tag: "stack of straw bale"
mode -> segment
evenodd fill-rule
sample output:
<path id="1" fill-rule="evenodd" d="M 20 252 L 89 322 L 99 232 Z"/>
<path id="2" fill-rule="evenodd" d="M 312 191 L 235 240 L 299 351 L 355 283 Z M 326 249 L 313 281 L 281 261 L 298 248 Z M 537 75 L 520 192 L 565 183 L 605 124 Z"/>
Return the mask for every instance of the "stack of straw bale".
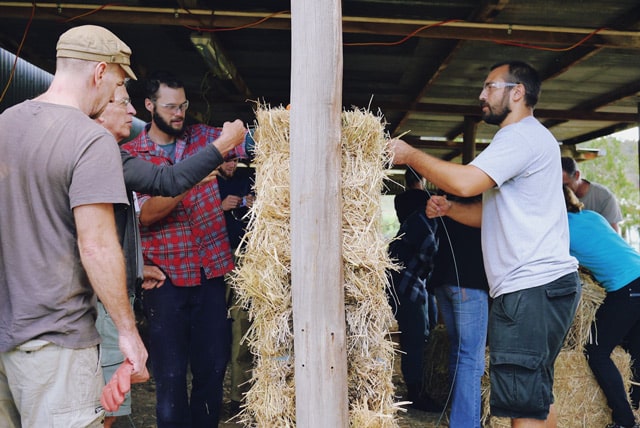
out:
<path id="1" fill-rule="evenodd" d="M 595 317 L 595 313 L 605 297 L 605 292 L 587 272 L 581 271 L 580 276 L 583 284 L 581 300 L 573 323 L 567 336 L 564 347 L 557 358 L 555 365 L 554 388 L 555 407 L 558 417 L 558 427 L 579 428 L 604 426 L 611 422 L 611 414 L 606 399 L 592 373 L 583 352 L 584 345 L 590 341 L 590 327 Z M 490 391 L 487 354 L 487 368 L 482 380 L 483 400 L 483 425 L 489 427 L 510 427 L 510 421 L 505 418 L 491 417 L 489 402 Z M 631 379 L 631 363 L 629 354 L 618 346 L 611 355 L 624 380 L 625 386 L 629 390 Z"/>
<path id="2" fill-rule="evenodd" d="M 254 164 L 256 169 L 255 184 L 256 199 L 250 211 L 250 216 L 242 252 L 238 254 L 240 267 L 232 274 L 232 281 L 240 299 L 240 304 L 248 309 L 252 323 L 247 335 L 248 344 L 255 358 L 252 385 L 245 398 L 245 407 L 240 416 L 240 421 L 246 426 L 255 425 L 261 427 L 295 427 L 295 395 L 293 349 L 293 317 L 291 293 L 291 272 L 289 164 L 289 112 L 284 109 L 269 111 L 259 108 L 256 113 L 259 125 L 253 134 L 256 141 Z"/>
<path id="3" fill-rule="evenodd" d="M 386 296 L 387 279 L 385 270 L 394 267 L 387 255 L 387 243 L 381 233 L 381 199 L 385 168 L 389 160 L 381 118 L 360 110 L 342 113 L 343 261 L 347 334 L 349 413 L 350 425 L 354 427 L 397 427 L 395 415 L 398 409 L 393 399 L 394 388 L 392 380 L 394 346 L 388 335 L 393 318 Z M 282 108 L 271 109 L 259 105 L 256 114 L 258 124 L 254 136 L 257 143 L 255 159 L 256 173 L 255 190 L 257 198 L 250 212 L 250 219 L 243 252 L 239 255 L 240 263 L 233 276 L 233 283 L 244 307 L 248 308 L 253 323 L 246 337 L 256 358 L 252 382 L 240 420 L 245 426 L 272 427 L 295 427 L 295 399 L 291 285 L 290 270 L 291 266 L 289 168 L 289 112 Z"/>

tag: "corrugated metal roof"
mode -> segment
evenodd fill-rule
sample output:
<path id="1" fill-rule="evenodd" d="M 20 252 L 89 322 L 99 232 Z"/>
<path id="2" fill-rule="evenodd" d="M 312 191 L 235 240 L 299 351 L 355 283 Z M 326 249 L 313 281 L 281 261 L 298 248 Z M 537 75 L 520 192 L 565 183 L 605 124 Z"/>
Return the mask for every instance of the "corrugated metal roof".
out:
<path id="1" fill-rule="evenodd" d="M 343 107 L 370 107 L 374 111 L 380 110 L 388 123 L 388 131 L 395 135 L 408 131 L 406 138 L 417 146 L 445 159 L 459 158 L 465 125 L 479 120 L 480 111 L 477 99 L 483 79 L 492 63 L 520 58 L 534 65 L 544 78 L 541 97 L 535 112 L 559 140 L 571 145 L 636 125 L 640 87 L 640 4 L 635 0 L 563 0 L 488 0 L 484 1 L 400 0 L 343 0 L 342 7 L 344 54 Z M 290 1 L 234 0 L 160 0 L 152 1 L 127 1 L 104 7 L 103 3 L 74 1 L 59 9 L 57 3 L 38 3 L 22 56 L 53 72 L 56 37 L 72 25 L 94 23 L 107 26 L 133 48 L 133 70 L 142 78 L 155 69 L 170 69 L 183 79 L 191 102 L 190 119 L 215 124 L 237 118 L 252 124 L 254 103 L 248 102 L 246 94 L 272 105 L 289 104 L 291 56 Z M 233 81 L 215 78 L 189 38 L 198 29 L 214 31 L 220 46 L 237 71 Z M 0 3 L 0 45 L 15 52 L 31 13 L 32 2 Z M 475 127 L 475 140 L 488 141 L 497 128 L 480 123 Z M 146 115 L 141 87 L 134 85 L 130 91 L 139 115 Z"/>

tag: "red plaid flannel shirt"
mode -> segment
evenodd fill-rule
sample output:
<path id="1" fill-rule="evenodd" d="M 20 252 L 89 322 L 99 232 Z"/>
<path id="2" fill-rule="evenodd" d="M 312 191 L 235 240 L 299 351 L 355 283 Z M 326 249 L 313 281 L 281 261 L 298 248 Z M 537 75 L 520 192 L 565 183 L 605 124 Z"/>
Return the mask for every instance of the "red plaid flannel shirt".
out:
<path id="1" fill-rule="evenodd" d="M 157 265 L 162 268 L 176 286 L 200 286 L 200 267 L 204 268 L 207 278 L 223 276 L 234 268 L 226 227 L 217 180 L 213 180 L 207 184 L 195 186 L 166 218 L 149 226 L 140 226 L 145 262 Z M 181 137 L 176 140 L 175 158 L 177 162 L 194 154 L 219 137 L 221 130 L 203 125 L 189 126 Z M 159 165 L 172 164 L 171 160 L 167 158 L 163 150 L 150 139 L 146 128 L 135 139 L 124 145 L 123 149 L 135 156 Z M 137 194 L 141 206 L 152 196 Z"/>

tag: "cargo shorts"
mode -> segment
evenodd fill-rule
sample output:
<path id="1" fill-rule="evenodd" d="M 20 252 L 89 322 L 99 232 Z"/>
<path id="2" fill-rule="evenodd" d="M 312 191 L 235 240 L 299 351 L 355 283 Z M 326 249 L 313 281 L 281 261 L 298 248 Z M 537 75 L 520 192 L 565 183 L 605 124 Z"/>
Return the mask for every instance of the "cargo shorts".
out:
<path id="1" fill-rule="evenodd" d="M 518 418 L 527 418 L 545 420 L 549 412 L 549 407 L 554 401 L 553 394 L 554 363 L 562 347 L 567 333 L 573 321 L 581 293 L 581 286 L 577 272 L 564 276 L 547 284 L 499 296 L 493 302 L 489 318 L 490 380 L 491 391 L 490 396 L 491 415 L 499 417 Z"/>

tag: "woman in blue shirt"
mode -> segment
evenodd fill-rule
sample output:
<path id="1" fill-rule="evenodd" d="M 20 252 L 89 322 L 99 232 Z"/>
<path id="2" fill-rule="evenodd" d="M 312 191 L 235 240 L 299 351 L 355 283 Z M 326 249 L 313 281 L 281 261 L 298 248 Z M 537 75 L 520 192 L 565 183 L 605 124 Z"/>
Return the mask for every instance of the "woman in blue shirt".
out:
<path id="1" fill-rule="evenodd" d="M 612 415 L 613 423 L 606 428 L 630 427 L 638 428 L 631 406 L 637 409 L 640 396 L 640 387 L 632 388 L 630 405 L 622 378 L 610 356 L 616 346 L 621 345 L 629 352 L 633 361 L 632 370 L 635 380 L 640 373 L 640 254 L 625 242 L 601 215 L 593 211 L 582 210 L 583 205 L 567 186 L 563 186 L 568 215 L 570 238 L 570 253 L 578 259 L 580 265 L 589 270 L 607 293 L 605 299 L 598 309 L 591 330 L 593 341 L 585 346 L 585 353 L 594 375 L 607 399 Z"/>

